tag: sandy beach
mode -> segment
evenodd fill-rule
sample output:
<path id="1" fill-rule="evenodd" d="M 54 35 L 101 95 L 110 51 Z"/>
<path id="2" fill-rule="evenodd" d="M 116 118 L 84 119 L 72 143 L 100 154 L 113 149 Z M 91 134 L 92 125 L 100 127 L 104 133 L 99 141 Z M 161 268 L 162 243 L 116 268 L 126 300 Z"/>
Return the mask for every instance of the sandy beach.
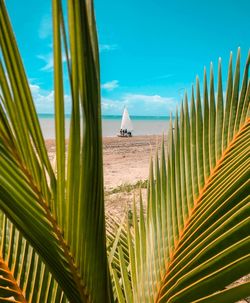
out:
<path id="1" fill-rule="evenodd" d="M 162 139 L 161 136 L 153 135 L 151 136 L 137 136 L 130 138 L 120 138 L 116 137 L 108 138 L 104 138 L 103 143 L 104 173 L 105 199 L 105 203 L 106 211 L 111 213 L 116 216 L 121 217 L 125 214 L 126 210 L 131 209 L 134 197 L 135 196 L 137 204 L 139 201 L 139 183 L 142 183 L 142 193 L 144 205 L 146 202 L 146 180 L 148 180 L 150 156 L 155 154 L 157 143 L 160 143 Z"/>
<path id="2" fill-rule="evenodd" d="M 104 182 L 105 190 L 109 191 L 120 185 L 129 184 L 133 184 L 139 181 L 143 181 L 148 178 L 150 154 L 154 155 L 155 153 L 157 142 L 160 143 L 162 139 L 161 136 L 153 135 L 149 136 L 136 136 L 131 138 L 105 137 L 103 141 L 104 176 Z M 55 156 L 55 140 L 47 140 L 46 144 L 49 154 L 50 159 L 53 163 Z"/>
<path id="3" fill-rule="evenodd" d="M 148 177 L 150 156 L 155 154 L 157 143 L 159 144 L 163 138 L 158 135 L 151 135 L 149 136 L 135 136 L 131 138 L 107 137 L 103 137 L 103 149 L 104 171 L 105 202 L 106 206 L 106 211 L 121 216 L 124 214 L 125 209 L 130 208 L 133 201 L 133 197 L 134 193 L 138 198 L 139 190 L 139 183 L 144 181 L 144 186 L 145 188 L 145 181 Z M 47 140 L 46 143 L 50 159 L 53 164 L 55 157 L 55 140 Z M 146 200 L 146 189 L 144 188 L 142 190 L 144 201 Z"/>
<path id="4" fill-rule="evenodd" d="M 148 178 L 150 155 L 154 155 L 155 153 L 157 142 L 160 143 L 161 141 L 161 136 L 158 136 L 138 136 L 130 138 L 122 138 L 116 137 L 108 138 L 104 138 L 103 145 L 104 171 L 104 181 L 105 189 L 108 190 L 123 184 L 131 184 L 135 183 L 139 181 L 143 181 Z"/>

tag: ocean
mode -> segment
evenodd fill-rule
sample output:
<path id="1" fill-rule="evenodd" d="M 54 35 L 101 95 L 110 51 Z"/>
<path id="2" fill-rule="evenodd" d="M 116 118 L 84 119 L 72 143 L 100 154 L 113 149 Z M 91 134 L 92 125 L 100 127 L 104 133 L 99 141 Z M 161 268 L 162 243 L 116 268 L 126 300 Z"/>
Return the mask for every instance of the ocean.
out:
<path id="1" fill-rule="evenodd" d="M 166 134 L 168 130 L 169 124 L 169 117 L 165 116 L 130 116 L 133 124 L 133 136 L 150 135 L 160 135 L 164 132 Z M 103 137 L 112 137 L 116 136 L 119 132 L 121 123 L 122 116 L 114 116 L 108 115 L 110 116 L 102 116 L 102 129 Z M 44 137 L 47 139 L 54 139 L 55 137 L 54 114 L 39 114 L 39 119 Z M 70 116 L 66 114 L 65 125 L 66 137 L 68 138 L 69 134 Z"/>

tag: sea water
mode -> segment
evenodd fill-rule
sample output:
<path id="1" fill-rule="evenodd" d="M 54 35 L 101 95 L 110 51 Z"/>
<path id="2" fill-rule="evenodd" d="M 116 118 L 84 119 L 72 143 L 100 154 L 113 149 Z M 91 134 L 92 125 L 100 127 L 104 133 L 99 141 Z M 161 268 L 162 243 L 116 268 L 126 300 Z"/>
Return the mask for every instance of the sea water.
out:
<path id="1" fill-rule="evenodd" d="M 163 133 L 167 133 L 169 126 L 169 117 L 165 116 L 130 116 L 133 124 L 133 136 L 150 135 L 160 135 Z M 111 137 L 115 136 L 119 134 L 122 116 L 109 116 L 102 116 L 102 133 L 104 137 Z M 45 139 L 55 139 L 55 126 L 54 115 L 50 114 L 40 114 L 39 119 L 43 134 Z M 66 138 L 68 138 L 69 134 L 70 120 L 70 116 L 66 114 L 65 121 L 65 128 Z"/>

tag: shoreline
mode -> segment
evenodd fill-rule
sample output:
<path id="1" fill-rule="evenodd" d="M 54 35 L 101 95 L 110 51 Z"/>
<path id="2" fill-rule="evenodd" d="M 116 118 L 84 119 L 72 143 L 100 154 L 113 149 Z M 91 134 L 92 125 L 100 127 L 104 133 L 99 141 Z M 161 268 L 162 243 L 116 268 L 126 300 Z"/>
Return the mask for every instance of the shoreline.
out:
<path id="1" fill-rule="evenodd" d="M 167 134 L 169 127 L 169 120 L 132 120 L 133 127 L 134 129 L 133 133 L 132 133 L 134 137 L 151 136 L 160 136 L 164 133 Z M 121 121 L 113 119 L 114 120 L 102 120 L 102 136 L 104 139 L 108 137 L 114 138 L 119 134 L 121 126 Z M 46 140 L 55 139 L 55 124 L 53 119 L 40 119 L 40 123 L 43 135 Z M 70 121 L 68 118 L 65 122 L 65 137 L 68 138 L 70 129 Z"/>

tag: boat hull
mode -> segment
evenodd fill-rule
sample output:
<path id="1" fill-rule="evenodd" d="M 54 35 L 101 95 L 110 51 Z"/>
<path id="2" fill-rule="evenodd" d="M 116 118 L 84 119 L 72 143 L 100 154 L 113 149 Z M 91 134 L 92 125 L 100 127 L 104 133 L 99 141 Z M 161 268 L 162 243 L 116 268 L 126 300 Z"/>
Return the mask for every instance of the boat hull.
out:
<path id="1" fill-rule="evenodd" d="M 123 135 L 117 134 L 117 137 L 121 137 L 125 138 L 132 137 L 132 135 L 127 135 L 129 134 Z"/>

